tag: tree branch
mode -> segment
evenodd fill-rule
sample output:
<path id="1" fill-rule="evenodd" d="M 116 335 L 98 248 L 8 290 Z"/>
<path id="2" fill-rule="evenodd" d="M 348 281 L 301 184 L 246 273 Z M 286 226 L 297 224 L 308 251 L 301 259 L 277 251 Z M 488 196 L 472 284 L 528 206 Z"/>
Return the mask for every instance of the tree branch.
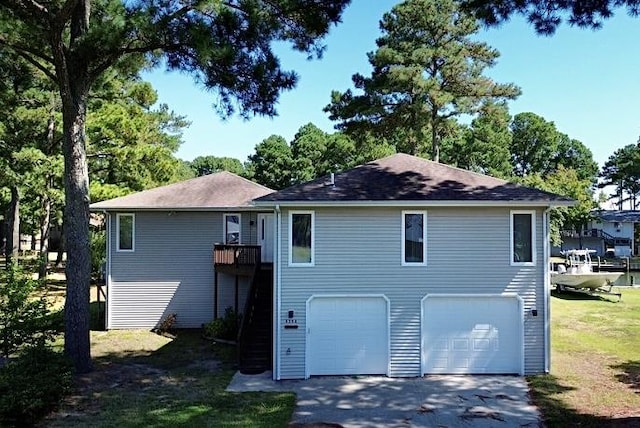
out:
<path id="1" fill-rule="evenodd" d="M 53 64 L 54 59 L 37 50 L 24 45 L 14 44 L 10 42 L 4 37 L 0 36 L 0 45 L 4 45 L 18 52 L 25 52 L 30 54 L 38 58 L 51 64 Z"/>
<path id="2" fill-rule="evenodd" d="M 58 26 L 64 26 L 70 18 L 72 14 L 74 9 L 77 5 L 79 0 L 66 0 L 66 1 L 55 16 L 54 20 Z"/>
<path id="3" fill-rule="evenodd" d="M 39 70 L 53 82 L 57 82 L 58 80 L 57 76 L 53 72 L 33 58 L 32 58 L 26 53 L 22 53 L 18 52 L 18 56 L 19 55 L 23 58 L 29 63 Z"/>
<path id="4" fill-rule="evenodd" d="M 15 50 L 17 55 L 21 57 L 31 64 L 43 73 L 50 79 L 54 82 L 57 82 L 57 76 L 53 72 L 30 55 L 30 52 L 18 49 L 18 48 L 7 45 L 8 46 Z"/>
<path id="5" fill-rule="evenodd" d="M 24 17 L 28 17 L 33 14 L 38 15 L 40 19 L 46 20 L 48 18 L 49 10 L 43 5 L 34 0 L 3 0 L 5 7 L 7 7 L 11 10 L 17 13 L 23 11 L 27 13 Z"/>

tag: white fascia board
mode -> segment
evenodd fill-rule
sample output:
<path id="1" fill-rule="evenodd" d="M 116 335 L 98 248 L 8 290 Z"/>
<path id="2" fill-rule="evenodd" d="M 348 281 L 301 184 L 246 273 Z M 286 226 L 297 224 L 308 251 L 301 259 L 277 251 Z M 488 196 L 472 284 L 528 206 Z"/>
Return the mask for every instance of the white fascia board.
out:
<path id="1" fill-rule="evenodd" d="M 267 207 L 262 208 L 254 206 L 231 207 L 179 207 L 175 208 L 167 207 L 131 207 L 125 206 L 115 207 L 112 206 L 108 207 L 90 207 L 90 211 L 95 212 L 119 212 L 128 211 L 133 212 L 144 211 L 167 212 L 229 212 L 233 211 L 236 212 L 240 211 L 245 212 L 258 212 L 260 211 L 271 212 L 273 208 Z"/>
<path id="2" fill-rule="evenodd" d="M 423 201 L 419 200 L 413 201 L 403 200 L 381 201 L 283 201 L 255 202 L 255 208 L 261 207 L 270 208 L 279 205 L 282 207 L 550 207 L 573 206 L 574 202 L 561 202 L 535 201 L 459 201 L 455 200 L 447 201 Z"/>

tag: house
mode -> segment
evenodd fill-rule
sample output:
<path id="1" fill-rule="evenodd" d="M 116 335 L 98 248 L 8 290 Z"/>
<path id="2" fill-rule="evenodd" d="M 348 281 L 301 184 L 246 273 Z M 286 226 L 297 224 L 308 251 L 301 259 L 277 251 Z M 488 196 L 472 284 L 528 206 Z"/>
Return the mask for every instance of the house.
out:
<path id="1" fill-rule="evenodd" d="M 334 175 L 263 196 L 254 202 L 256 207 L 273 209 L 276 213 L 274 373 L 276 379 L 304 378 L 315 375 L 382 374 L 392 376 L 419 376 L 426 373 L 542 373 L 549 369 L 549 341 L 548 208 L 572 203 L 559 196 L 403 154 L 398 154 Z"/>
<path id="2" fill-rule="evenodd" d="M 223 313 L 227 307 L 238 308 L 246 298 L 249 289 L 250 275 L 216 274 L 213 257 L 214 244 L 217 244 L 223 256 L 226 249 L 241 245 L 251 248 L 268 247 L 260 254 L 264 261 L 268 261 L 272 252 L 272 240 L 265 240 L 259 235 L 258 224 L 273 224 L 272 210 L 257 210 L 251 206 L 251 200 L 274 191 L 228 172 L 221 172 L 93 204 L 90 209 L 107 213 L 107 260 L 106 273 L 107 295 L 106 324 L 107 329 L 154 328 L 171 313 L 177 314 L 177 328 L 198 328 Z"/>
<path id="3" fill-rule="evenodd" d="M 260 242 L 243 231 L 260 218 L 260 236 L 272 242 L 269 269 L 260 268 L 251 276 L 243 320 L 248 324 L 266 324 L 251 320 L 269 318 L 269 328 L 260 334 L 241 331 L 240 353 L 249 353 L 266 337 L 274 379 L 297 379 L 317 375 L 381 374 L 396 377 L 420 376 L 427 373 L 541 373 L 549 370 L 549 226 L 549 207 L 571 205 L 570 199 L 404 154 L 396 154 L 340 173 L 275 192 L 259 188 L 265 194 L 226 205 L 224 191 L 212 201 L 202 201 L 195 210 L 185 200 L 181 210 L 171 204 L 158 208 L 161 198 L 151 199 L 134 209 L 130 204 L 112 201 L 100 203 L 111 215 L 110 245 L 133 247 L 128 241 L 135 239 L 135 249 L 150 255 L 119 254 L 115 247 L 110 249 L 110 287 L 120 291 L 110 291 L 110 328 L 130 326 L 127 295 L 142 303 L 165 287 L 200 296 L 198 323 L 213 315 L 206 305 L 213 305 L 212 284 L 223 261 L 215 251 L 215 270 L 205 255 L 194 257 L 211 251 L 212 243 L 225 236 L 222 225 L 229 214 L 242 213 L 239 242 L 250 246 Z M 127 228 L 135 238 L 118 238 L 117 228 L 122 228 L 122 217 L 131 222 L 131 213 L 135 213 L 135 229 Z M 169 232 L 173 246 L 155 261 L 154 254 Z M 236 257 L 225 288 L 233 288 L 233 274 L 246 264 Z M 180 319 L 189 317 L 190 306 L 171 306 Z M 178 184 L 188 201 L 190 184 Z M 163 313 L 161 303 L 155 307 L 156 319 Z M 173 304 L 166 291 L 163 304 Z M 122 306 L 117 321 L 112 313 Z M 145 316 L 142 304 L 135 313 Z M 173 222 L 182 215 L 185 222 Z M 200 272 L 197 278 L 188 271 Z"/>
<path id="4" fill-rule="evenodd" d="M 635 245 L 635 228 L 637 223 L 640 223 L 640 211 L 634 210 L 622 210 L 618 211 L 610 210 L 601 210 L 594 212 L 595 220 L 591 222 L 591 230 L 601 231 L 600 234 L 604 237 L 606 249 L 610 255 L 612 253 L 617 257 L 629 257 L 638 254 L 638 250 Z"/>
<path id="5" fill-rule="evenodd" d="M 560 246 L 552 248 L 552 254 L 556 254 L 563 250 L 577 248 L 587 248 L 595 250 L 598 256 L 630 257 L 638 254 L 638 249 L 635 242 L 635 232 L 636 224 L 640 223 L 640 211 L 634 210 L 596 210 L 592 212 L 594 219 L 588 223 L 584 229 L 578 232 L 574 231 L 564 231 L 562 235 L 562 242 Z"/>

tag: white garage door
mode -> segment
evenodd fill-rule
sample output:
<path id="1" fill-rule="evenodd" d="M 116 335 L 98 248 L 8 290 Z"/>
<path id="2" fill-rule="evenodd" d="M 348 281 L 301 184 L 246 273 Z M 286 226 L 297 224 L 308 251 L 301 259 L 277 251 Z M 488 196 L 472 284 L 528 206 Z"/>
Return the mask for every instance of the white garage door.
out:
<path id="1" fill-rule="evenodd" d="M 387 300 L 382 297 L 364 297 L 314 297 L 310 300 L 308 309 L 307 372 L 310 375 L 388 374 L 388 314 Z"/>
<path id="2" fill-rule="evenodd" d="M 522 373 L 522 312 L 520 301 L 514 296 L 436 296 L 427 296 L 423 303 L 423 365 L 425 373 L 477 374 L 488 373 Z"/>

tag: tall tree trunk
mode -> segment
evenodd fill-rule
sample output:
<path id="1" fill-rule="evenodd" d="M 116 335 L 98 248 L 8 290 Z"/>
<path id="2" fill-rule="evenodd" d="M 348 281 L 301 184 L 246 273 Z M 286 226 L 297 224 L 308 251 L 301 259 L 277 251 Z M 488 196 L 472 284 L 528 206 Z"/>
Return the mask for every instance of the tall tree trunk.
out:
<path id="1" fill-rule="evenodd" d="M 59 268 L 63 266 L 63 258 L 65 251 L 66 246 L 65 243 L 65 230 L 64 223 L 63 223 L 60 230 L 60 235 L 57 255 L 56 256 L 55 267 Z"/>
<path id="2" fill-rule="evenodd" d="M 65 352 L 73 361 L 77 371 L 83 373 L 91 370 L 89 334 L 89 293 L 90 271 L 89 244 L 89 207 L 88 174 L 86 159 L 85 142 L 86 92 L 81 88 L 74 88 L 75 96 L 67 98 L 63 113 L 64 130 L 65 186 L 65 204 L 64 215 L 66 252 L 67 256 L 65 272 L 67 283 L 67 291 L 65 305 Z"/>
<path id="3" fill-rule="evenodd" d="M 623 185 L 621 181 L 618 188 L 619 192 L 618 204 L 618 208 L 621 212 L 623 209 L 623 195 L 624 197 Z"/>
<path id="4" fill-rule="evenodd" d="M 45 182 L 46 188 L 44 192 L 45 195 L 42 202 L 43 213 L 41 218 L 40 227 L 40 244 L 38 277 L 42 280 L 46 279 L 48 266 L 50 229 L 51 209 L 51 200 L 49 193 L 52 186 L 52 177 L 47 177 Z M 50 109 L 47 130 L 47 135 L 43 152 L 50 156 L 53 150 L 55 135 L 55 99 L 52 95 L 52 106 Z"/>
<path id="5" fill-rule="evenodd" d="M 49 197 L 45 196 L 43 203 L 43 214 L 41 218 L 40 229 L 40 244 L 38 277 L 42 280 L 46 279 L 47 273 L 49 247 L 50 229 L 51 201 Z"/>
<path id="6" fill-rule="evenodd" d="M 86 373 L 92 369 L 90 350 L 89 329 L 89 296 L 90 274 L 89 239 L 89 185 L 85 141 L 85 129 L 86 111 L 90 80 L 86 59 L 81 57 L 76 45 L 88 32 L 90 11 L 90 0 L 77 0 L 73 10 L 69 30 L 69 48 L 64 45 L 63 40 L 64 28 L 59 28 L 51 33 L 51 44 L 62 101 L 64 143 L 63 148 L 65 172 L 65 198 L 64 221 L 66 240 L 67 260 L 65 269 L 67 284 L 65 306 L 65 337 L 64 352 L 72 361 L 78 373 Z"/>
<path id="7" fill-rule="evenodd" d="M 8 265 L 11 261 L 11 260 L 17 258 L 19 250 L 20 240 L 20 197 L 18 188 L 15 185 L 10 187 L 11 198 L 7 214 L 8 226 L 6 248 L 5 252 Z"/>
<path id="8" fill-rule="evenodd" d="M 65 352 L 73 361 L 77 371 L 83 373 L 91 370 L 89 334 L 89 295 L 90 269 L 89 246 L 89 204 L 88 175 L 85 148 L 84 122 L 86 115 L 86 94 L 81 94 L 85 96 L 76 97 L 70 112 L 65 107 L 64 118 L 65 136 L 64 147 L 65 169 L 65 201 L 64 218 L 67 261 L 65 270 L 67 283 L 67 291 L 65 305 Z"/>
<path id="9" fill-rule="evenodd" d="M 437 118 L 437 114 L 434 114 L 432 116 L 431 130 L 432 136 L 432 161 L 440 163 L 440 147 L 438 139 L 438 132 L 436 124 Z M 438 112 L 435 109 L 434 111 L 436 113 Z"/>

